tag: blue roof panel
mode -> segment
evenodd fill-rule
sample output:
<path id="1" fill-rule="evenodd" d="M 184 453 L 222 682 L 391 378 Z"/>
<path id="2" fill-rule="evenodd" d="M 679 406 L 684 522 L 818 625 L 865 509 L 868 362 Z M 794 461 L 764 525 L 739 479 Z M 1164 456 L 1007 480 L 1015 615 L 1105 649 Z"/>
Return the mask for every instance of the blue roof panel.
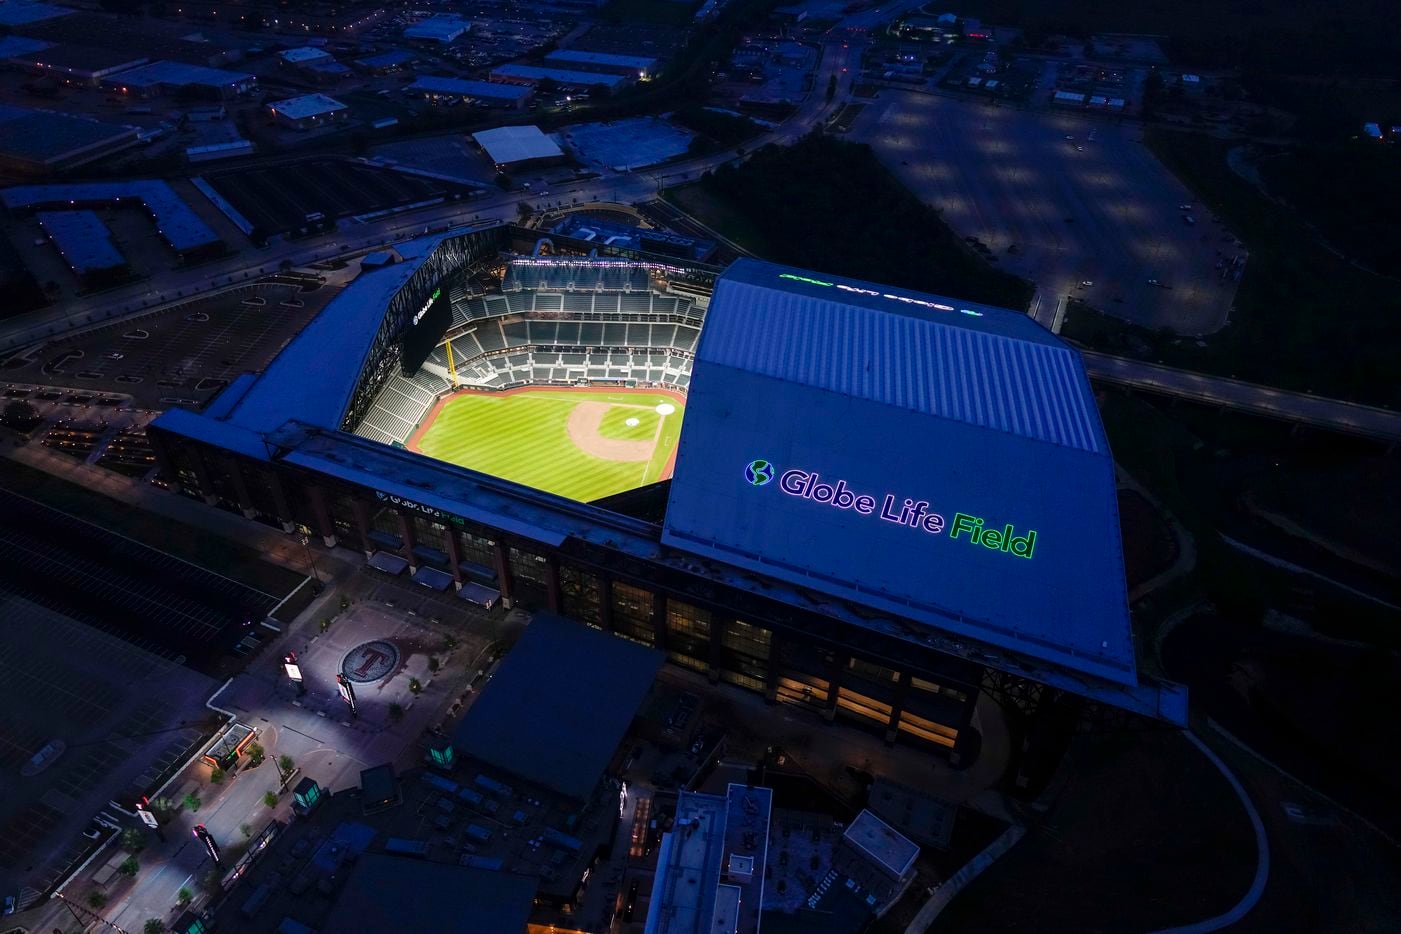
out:
<path id="1" fill-rule="evenodd" d="M 663 543 L 1129 685 L 1136 679 L 1127 609 L 1113 467 L 1089 387 L 1075 355 L 1032 321 L 1013 313 L 745 261 L 721 278 L 702 330 L 667 513 Z M 897 302 L 887 311 L 885 295 L 982 311 L 981 317 Z M 838 281 L 874 293 L 851 305 L 827 297 Z M 778 271 L 832 284 L 797 284 L 791 294 Z"/>

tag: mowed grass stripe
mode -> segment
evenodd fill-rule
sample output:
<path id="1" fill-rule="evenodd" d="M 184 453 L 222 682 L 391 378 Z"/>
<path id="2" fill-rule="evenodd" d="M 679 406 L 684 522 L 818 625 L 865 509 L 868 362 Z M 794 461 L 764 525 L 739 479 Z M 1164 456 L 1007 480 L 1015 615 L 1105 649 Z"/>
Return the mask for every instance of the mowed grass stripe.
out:
<path id="1" fill-rule="evenodd" d="M 682 406 L 670 397 L 650 394 L 538 390 L 507 395 L 465 394 L 447 402 L 425 433 L 417 448 L 429 456 L 578 500 L 590 501 L 658 480 L 677 445 L 682 417 Z M 637 407 L 653 408 L 663 401 L 677 406 L 677 413 L 662 419 L 664 429 L 651 459 L 647 463 L 607 461 L 582 452 L 568 437 L 567 425 L 569 414 L 577 404 L 588 401 L 607 402 L 631 408 L 641 418 L 650 414 L 653 428 L 642 437 L 655 435 L 657 415 Z"/>

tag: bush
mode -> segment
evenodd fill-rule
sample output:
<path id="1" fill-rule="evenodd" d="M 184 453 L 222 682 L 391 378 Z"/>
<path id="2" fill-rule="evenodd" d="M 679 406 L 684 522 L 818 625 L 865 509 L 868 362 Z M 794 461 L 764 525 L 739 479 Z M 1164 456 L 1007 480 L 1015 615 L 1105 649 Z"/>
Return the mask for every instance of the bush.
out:
<path id="1" fill-rule="evenodd" d="M 136 875 L 140 868 L 137 860 L 134 856 L 130 856 L 120 864 L 117 870 L 121 875 L 132 876 Z"/>

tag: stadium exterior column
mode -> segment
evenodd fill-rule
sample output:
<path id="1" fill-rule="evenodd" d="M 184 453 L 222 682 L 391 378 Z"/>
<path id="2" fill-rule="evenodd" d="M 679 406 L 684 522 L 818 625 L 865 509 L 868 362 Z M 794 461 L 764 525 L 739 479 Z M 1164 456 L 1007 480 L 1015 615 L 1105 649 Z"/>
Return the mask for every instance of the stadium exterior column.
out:
<path id="1" fill-rule="evenodd" d="M 956 767 L 965 767 L 970 764 L 969 757 L 976 754 L 977 750 L 969 748 L 974 736 L 974 731 L 970 728 L 972 719 L 981 691 L 976 685 L 966 690 L 966 699 L 957 724 L 958 733 L 949 757 L 950 764 Z"/>
<path id="2" fill-rule="evenodd" d="M 457 531 L 450 525 L 444 527 L 443 537 L 444 549 L 449 559 L 449 566 L 453 577 L 455 590 L 461 590 L 463 583 L 462 574 L 459 566 L 460 554 L 458 543 Z"/>
<path id="3" fill-rule="evenodd" d="M 293 519 L 293 513 L 287 498 L 285 489 L 280 476 L 276 471 L 269 471 L 269 484 L 273 497 L 274 504 L 278 514 L 277 517 L 284 533 L 291 533 L 295 527 Z"/>
<path id="4" fill-rule="evenodd" d="M 337 540 L 335 527 L 330 515 L 324 489 L 319 484 L 309 484 L 306 489 L 317 525 L 317 531 L 322 538 L 324 545 L 329 548 L 335 547 Z"/>
<path id="5" fill-rule="evenodd" d="M 894 745 L 898 735 L 898 728 L 904 705 L 907 699 L 912 677 L 907 669 L 900 672 L 891 704 L 891 712 L 888 720 L 885 741 L 887 745 Z"/>
<path id="6" fill-rule="evenodd" d="M 508 552 L 508 546 L 499 538 L 495 541 L 493 557 L 497 579 L 497 586 L 502 598 L 503 604 L 509 609 L 513 603 L 513 585 Z"/>
<path id="7" fill-rule="evenodd" d="M 396 515 L 398 519 L 402 543 L 402 554 L 408 560 L 410 574 L 416 573 L 418 559 L 414 552 L 417 545 L 417 539 L 412 518 L 404 509 L 395 509 Z"/>
<path id="8" fill-rule="evenodd" d="M 610 633 L 614 632 L 613 613 L 613 589 L 611 577 L 601 574 L 599 578 L 600 598 L 600 625 L 603 631 Z"/>
<path id="9" fill-rule="evenodd" d="M 201 494 L 207 505 L 217 505 L 218 498 L 215 493 L 204 451 L 199 445 L 189 444 L 185 446 L 185 452 L 189 458 L 192 470 L 199 485 Z"/>
<path id="10" fill-rule="evenodd" d="M 839 693 L 842 677 L 850 662 L 850 656 L 842 653 L 834 653 L 829 671 L 829 686 L 827 699 L 823 714 L 825 720 L 830 723 L 835 720 Z"/>
<path id="11" fill-rule="evenodd" d="M 709 652 L 709 667 L 707 673 L 710 683 L 715 684 L 720 681 L 720 671 L 723 666 L 723 648 L 724 636 L 729 624 L 729 617 L 719 613 L 714 613 L 711 618 Z"/>
<path id="12" fill-rule="evenodd" d="M 560 579 L 560 569 L 558 556 L 554 554 L 546 554 L 546 574 L 547 606 L 550 612 L 558 614 L 562 613 L 562 599 Z"/>
<path id="13" fill-rule="evenodd" d="M 776 630 L 771 630 L 768 661 L 764 694 L 766 703 L 776 705 L 779 676 L 779 659 L 782 637 Z"/>
<path id="14" fill-rule="evenodd" d="M 367 558 L 371 556 L 375 550 L 369 537 L 370 526 L 370 508 L 368 503 L 356 497 L 351 497 L 351 505 L 356 526 L 359 534 L 361 546 Z"/>
<path id="15" fill-rule="evenodd" d="M 667 599 L 665 594 L 656 588 L 653 594 L 651 616 L 654 638 L 654 648 L 665 651 L 667 647 Z"/>
<path id="16" fill-rule="evenodd" d="M 230 478 L 232 482 L 238 504 L 245 518 L 252 519 L 256 517 L 256 511 L 253 507 L 252 502 L 240 464 L 235 458 L 230 457 L 226 461 Z"/>

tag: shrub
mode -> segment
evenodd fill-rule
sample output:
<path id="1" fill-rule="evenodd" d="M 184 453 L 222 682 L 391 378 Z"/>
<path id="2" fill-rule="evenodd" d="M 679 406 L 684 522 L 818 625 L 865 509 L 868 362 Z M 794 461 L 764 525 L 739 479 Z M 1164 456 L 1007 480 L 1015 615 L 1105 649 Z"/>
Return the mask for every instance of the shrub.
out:
<path id="1" fill-rule="evenodd" d="M 225 779 L 226 773 L 222 768 L 216 767 L 212 769 L 210 777 L 210 782 L 215 785 L 221 785 Z"/>
<path id="2" fill-rule="evenodd" d="M 139 870 L 139 864 L 134 856 L 130 856 L 120 864 L 117 871 L 122 874 L 128 876 L 135 876 Z"/>
<path id="3" fill-rule="evenodd" d="M 186 794 L 182 800 L 183 806 L 192 812 L 196 812 L 200 809 L 201 802 L 196 793 L 192 792 Z"/>

